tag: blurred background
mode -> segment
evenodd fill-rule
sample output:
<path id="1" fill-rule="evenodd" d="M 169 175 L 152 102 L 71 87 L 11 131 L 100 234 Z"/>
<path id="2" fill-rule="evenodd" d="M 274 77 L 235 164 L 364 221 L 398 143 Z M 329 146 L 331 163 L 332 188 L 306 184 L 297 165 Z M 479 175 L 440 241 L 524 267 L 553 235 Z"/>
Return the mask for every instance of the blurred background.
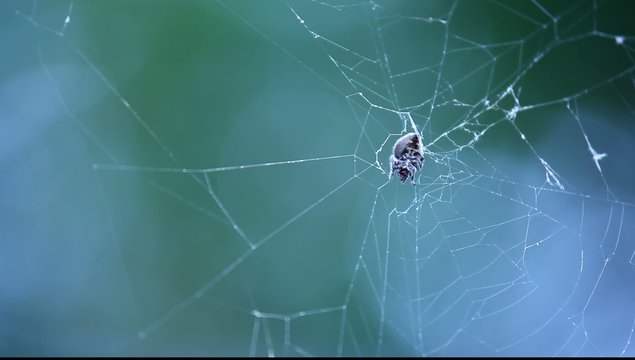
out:
<path id="1" fill-rule="evenodd" d="M 0 5 L 0 156 L 3 175 L 0 179 L 0 355 L 51 355 L 422 356 L 634 356 L 632 337 L 635 326 L 635 80 L 633 3 L 625 1 L 532 2 L 528 1 L 137 1 L 1 0 Z M 424 138 L 425 162 L 415 185 L 387 179 L 393 142 L 415 126 Z"/>

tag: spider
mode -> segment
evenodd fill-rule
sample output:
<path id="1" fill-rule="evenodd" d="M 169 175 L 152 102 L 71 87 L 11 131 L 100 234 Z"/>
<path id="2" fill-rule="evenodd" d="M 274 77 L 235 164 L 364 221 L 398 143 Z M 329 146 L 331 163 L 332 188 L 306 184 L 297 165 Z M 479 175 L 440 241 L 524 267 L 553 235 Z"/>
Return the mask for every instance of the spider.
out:
<path id="1" fill-rule="evenodd" d="M 416 183 L 414 177 L 415 173 L 421 169 L 424 163 L 423 150 L 423 146 L 421 141 L 421 137 L 416 131 L 403 136 L 397 140 L 393 148 L 393 153 L 390 157 L 391 167 L 391 171 L 389 174 L 389 182 L 394 172 L 398 172 L 401 182 L 404 183 L 409 178 L 414 186 Z"/>

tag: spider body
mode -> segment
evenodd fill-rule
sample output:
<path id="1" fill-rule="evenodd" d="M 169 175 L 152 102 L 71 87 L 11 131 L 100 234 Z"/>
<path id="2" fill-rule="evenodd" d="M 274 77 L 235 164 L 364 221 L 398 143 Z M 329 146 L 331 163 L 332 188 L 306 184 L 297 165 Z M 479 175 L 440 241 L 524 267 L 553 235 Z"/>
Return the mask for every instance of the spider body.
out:
<path id="1" fill-rule="evenodd" d="M 417 133 L 412 132 L 405 135 L 398 139 L 393 148 L 393 152 L 390 157 L 391 167 L 391 171 L 389 174 L 389 181 L 395 171 L 398 173 L 401 181 L 403 184 L 409 178 L 414 186 L 416 183 L 414 177 L 415 173 L 421 169 L 424 163 L 423 150 L 423 146 L 421 140 L 421 136 Z"/>

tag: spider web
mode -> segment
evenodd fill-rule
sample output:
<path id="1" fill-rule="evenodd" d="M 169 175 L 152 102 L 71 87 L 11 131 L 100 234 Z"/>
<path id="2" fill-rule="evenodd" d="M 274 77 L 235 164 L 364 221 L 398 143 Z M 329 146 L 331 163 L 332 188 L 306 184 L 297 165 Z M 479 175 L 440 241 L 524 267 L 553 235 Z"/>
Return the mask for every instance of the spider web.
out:
<path id="1" fill-rule="evenodd" d="M 635 105 L 634 26 L 623 3 L 599 1 L 449 2 L 316 1 L 278 2 L 108 2 L 13 2 L 9 12 L 12 37 L 3 40 L 17 51 L 6 69 L 16 69 L 3 83 L 5 130 L 6 190 L 6 212 L 26 221 L 5 222 L 9 250 L 3 257 L 4 308 L 4 354 L 144 354 L 286 356 L 491 355 L 634 356 L 632 338 L 635 327 L 634 173 L 632 164 Z M 398 137 L 413 130 L 422 134 L 426 160 L 413 185 L 388 180 L 390 150 Z"/>

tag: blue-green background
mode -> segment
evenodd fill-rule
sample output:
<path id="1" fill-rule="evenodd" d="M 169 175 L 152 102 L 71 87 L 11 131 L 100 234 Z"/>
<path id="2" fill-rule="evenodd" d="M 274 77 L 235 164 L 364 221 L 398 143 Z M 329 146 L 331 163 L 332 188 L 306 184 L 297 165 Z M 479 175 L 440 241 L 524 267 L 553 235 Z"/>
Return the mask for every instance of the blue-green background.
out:
<path id="1" fill-rule="evenodd" d="M 568 2 L 516 2 L 462 1 L 318 2 L 296 1 L 0 1 L 0 244 L 0 355 L 267 355 L 456 355 L 635 355 L 628 341 L 635 319 L 634 229 L 635 69 L 633 6 L 628 1 Z M 396 113 L 371 106 L 365 100 L 385 109 L 409 111 L 429 146 L 417 186 L 386 181 L 390 147 L 402 131 L 412 131 Z M 206 176 L 220 204 L 208 193 L 204 175 L 179 173 L 179 169 L 195 169 L 299 160 L 319 160 L 212 172 Z M 526 109 L 509 121 L 504 115 L 516 105 L 510 94 L 488 109 L 510 85 L 521 105 L 545 105 Z M 564 191 L 546 182 L 541 157 L 558 173 Z M 598 172 L 584 136 L 598 153 L 607 153 Z M 232 226 L 233 220 L 255 246 L 254 251 Z M 475 145 L 460 148 L 492 124 Z M 259 321 L 254 311 L 275 316 Z M 467 126 L 439 137 L 462 122 Z"/>

